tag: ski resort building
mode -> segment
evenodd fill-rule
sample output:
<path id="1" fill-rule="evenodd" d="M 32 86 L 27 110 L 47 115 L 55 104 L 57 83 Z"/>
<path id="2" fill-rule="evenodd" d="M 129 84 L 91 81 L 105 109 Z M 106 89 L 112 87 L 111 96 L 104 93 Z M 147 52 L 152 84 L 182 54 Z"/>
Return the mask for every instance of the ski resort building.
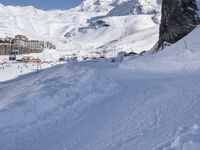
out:
<path id="1" fill-rule="evenodd" d="M 37 53 L 38 53 L 42 52 L 45 48 L 48 49 L 56 49 L 56 48 L 52 43 L 43 41 L 35 40 L 29 40 L 28 37 L 27 37 L 23 35 L 16 35 L 15 38 L 8 37 L 4 38 L 0 38 L 0 55 L 7 55 L 13 51 L 15 49 L 17 49 L 19 52 L 19 54 Z"/>
<path id="2" fill-rule="evenodd" d="M 41 49 L 45 48 L 44 45 L 44 41 L 30 40 L 32 41 L 27 41 L 25 44 L 26 47 L 33 49 Z"/>

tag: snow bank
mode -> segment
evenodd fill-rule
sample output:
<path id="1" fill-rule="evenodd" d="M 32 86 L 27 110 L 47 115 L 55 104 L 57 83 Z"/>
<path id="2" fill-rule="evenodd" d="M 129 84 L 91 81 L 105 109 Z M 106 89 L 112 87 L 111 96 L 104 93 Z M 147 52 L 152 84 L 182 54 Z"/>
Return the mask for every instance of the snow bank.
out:
<path id="1" fill-rule="evenodd" d="M 154 71 L 158 72 L 181 71 L 185 71 L 200 70 L 200 50 L 199 52 L 200 46 L 199 40 L 200 36 L 200 26 L 199 26 L 188 35 L 181 40 L 169 47 L 168 47 L 161 52 L 158 53 L 153 55 L 147 55 L 143 57 L 141 57 L 137 59 L 126 62 L 120 65 L 120 68 L 132 69 L 135 70 Z"/>

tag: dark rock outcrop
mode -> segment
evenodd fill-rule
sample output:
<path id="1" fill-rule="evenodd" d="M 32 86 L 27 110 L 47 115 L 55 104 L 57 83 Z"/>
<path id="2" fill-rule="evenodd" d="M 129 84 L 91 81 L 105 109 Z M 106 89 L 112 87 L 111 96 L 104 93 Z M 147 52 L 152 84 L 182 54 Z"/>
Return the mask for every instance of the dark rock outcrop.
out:
<path id="1" fill-rule="evenodd" d="M 196 11 L 198 10 L 196 3 L 196 0 L 163 0 L 162 7 L 162 15 L 160 28 L 160 32 L 158 44 L 156 49 L 155 52 L 159 52 L 158 51 L 163 49 L 165 45 L 165 43 L 169 43 L 171 44 L 176 42 L 192 31 L 196 26 L 198 23 L 199 25 L 199 17 Z"/>
<path id="2" fill-rule="evenodd" d="M 96 29 L 103 27 L 109 27 L 110 26 L 106 21 L 102 20 L 97 20 L 95 21 L 90 23 L 90 26 L 94 27 Z"/>

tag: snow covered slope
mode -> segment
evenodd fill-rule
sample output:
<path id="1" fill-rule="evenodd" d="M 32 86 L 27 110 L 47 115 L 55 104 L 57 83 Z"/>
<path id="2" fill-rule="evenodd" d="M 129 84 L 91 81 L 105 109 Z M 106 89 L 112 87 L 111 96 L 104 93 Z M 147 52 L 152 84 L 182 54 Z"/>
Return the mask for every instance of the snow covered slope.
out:
<path id="1" fill-rule="evenodd" d="M 199 43 L 200 35 L 200 26 L 199 26 L 195 29 L 188 35 L 176 43 L 169 47 L 168 47 L 164 50 L 163 51 L 153 55 L 141 57 L 137 59 L 126 62 L 125 62 L 120 66 L 123 68 L 140 70 L 164 72 L 175 71 L 183 71 L 200 70 L 200 50 L 199 52 L 200 47 Z"/>
<path id="2" fill-rule="evenodd" d="M 107 17 L 103 19 L 103 20 L 111 26 L 107 27 L 104 27 L 96 29 L 90 25 L 81 29 L 78 34 L 76 34 L 72 37 L 70 37 L 69 47 L 73 47 L 76 49 L 84 49 L 88 50 L 93 49 L 104 50 L 113 51 L 111 50 L 118 51 L 131 51 L 140 52 L 146 50 L 148 50 L 154 45 L 158 38 L 158 27 L 154 22 L 151 15 L 132 15 L 128 16 L 120 16 Z"/>
<path id="3" fill-rule="evenodd" d="M 158 30 L 160 14 L 160 3 L 154 0 L 139 0 L 141 1 L 133 0 L 130 1 L 126 0 L 85 0 L 81 5 L 70 10 L 60 11 L 62 10 L 55 10 L 47 11 L 39 10 L 33 7 L 22 7 L 6 6 L 0 5 L 0 37 L 13 36 L 17 34 L 24 34 L 33 39 L 49 40 L 55 43 L 59 50 L 93 50 L 97 49 L 102 50 L 104 49 L 114 51 L 132 51 L 139 52 L 150 49 L 157 41 L 158 37 Z M 99 21 L 104 21 L 108 26 L 94 25 Z M 148 36 L 150 32 L 152 36 Z M 136 11 L 132 11 L 133 8 Z M 140 45 L 146 45 L 143 47 Z"/>
<path id="4" fill-rule="evenodd" d="M 200 105 L 199 97 L 200 81 L 200 73 L 195 71 L 189 73 L 175 72 L 162 74 L 132 71 L 120 68 L 114 64 L 104 63 L 82 63 L 76 64 L 67 64 L 55 67 L 37 74 L 30 74 L 8 82 L 0 83 L 0 149 L 5 150 L 63 150 L 67 149 L 74 150 L 164 150 L 199 150 L 200 146 L 200 113 L 199 109 Z"/>

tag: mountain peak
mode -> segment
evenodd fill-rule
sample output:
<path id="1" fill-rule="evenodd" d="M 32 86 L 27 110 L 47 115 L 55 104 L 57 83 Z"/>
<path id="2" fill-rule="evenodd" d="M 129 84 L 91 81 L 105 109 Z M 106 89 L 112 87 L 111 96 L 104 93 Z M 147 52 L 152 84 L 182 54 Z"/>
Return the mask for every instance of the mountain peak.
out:
<path id="1" fill-rule="evenodd" d="M 79 7 L 80 7 L 81 11 L 86 11 L 101 12 L 107 12 L 113 8 L 113 4 L 114 4 L 119 0 L 105 0 L 107 1 L 103 0 L 84 0 Z"/>

